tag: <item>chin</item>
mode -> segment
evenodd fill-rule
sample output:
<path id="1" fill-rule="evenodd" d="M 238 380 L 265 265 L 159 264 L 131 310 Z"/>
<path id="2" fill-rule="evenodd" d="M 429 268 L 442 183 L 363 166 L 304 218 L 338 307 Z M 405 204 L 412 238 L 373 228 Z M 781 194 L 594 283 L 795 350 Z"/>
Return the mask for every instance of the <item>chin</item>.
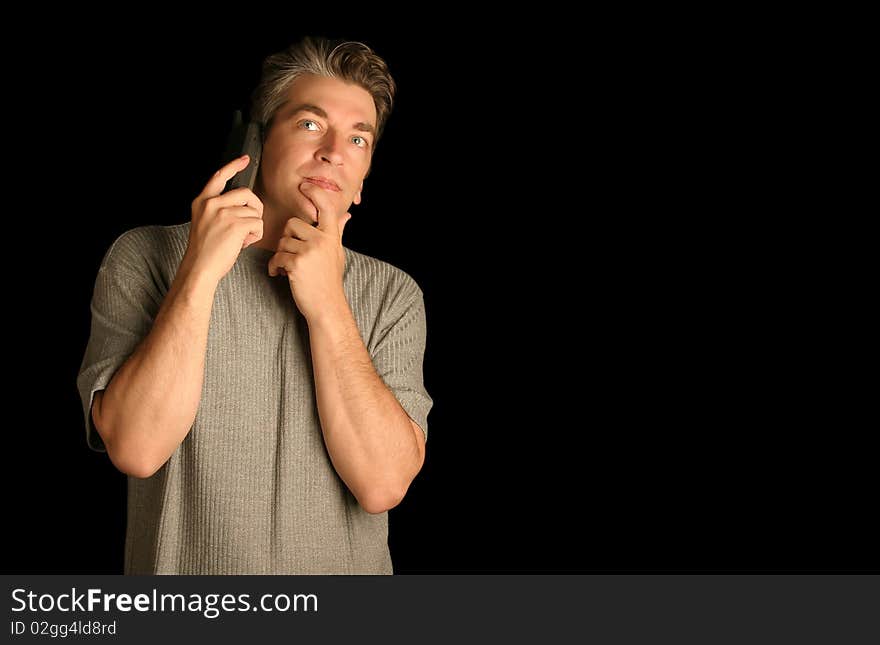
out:
<path id="1" fill-rule="evenodd" d="M 296 217 L 309 224 L 313 225 L 317 225 L 317 219 L 315 215 L 309 212 L 295 211 L 292 216 Z"/>
<path id="2" fill-rule="evenodd" d="M 311 223 L 316 222 L 316 212 L 313 205 L 307 201 L 307 203 L 296 203 L 292 204 L 288 212 L 289 212 L 291 217 L 296 217 L 306 222 Z"/>

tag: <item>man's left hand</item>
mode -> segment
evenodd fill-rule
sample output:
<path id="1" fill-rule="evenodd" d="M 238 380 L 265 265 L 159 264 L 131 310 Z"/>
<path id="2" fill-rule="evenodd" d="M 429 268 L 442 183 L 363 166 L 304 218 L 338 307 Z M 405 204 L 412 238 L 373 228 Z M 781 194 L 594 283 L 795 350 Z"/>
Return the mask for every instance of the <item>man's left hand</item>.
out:
<path id="1" fill-rule="evenodd" d="M 275 276 L 286 273 L 296 305 L 307 321 L 312 321 L 324 315 L 333 315 L 347 305 L 342 280 L 345 264 L 345 252 L 342 246 L 342 236 L 345 225 L 352 216 L 347 212 L 339 212 L 339 208 L 333 204 L 326 190 L 314 184 L 305 181 L 299 188 L 315 206 L 317 213 L 317 226 L 313 226 L 298 217 L 292 217 L 287 221 L 275 254 L 268 263 L 269 276 Z"/>

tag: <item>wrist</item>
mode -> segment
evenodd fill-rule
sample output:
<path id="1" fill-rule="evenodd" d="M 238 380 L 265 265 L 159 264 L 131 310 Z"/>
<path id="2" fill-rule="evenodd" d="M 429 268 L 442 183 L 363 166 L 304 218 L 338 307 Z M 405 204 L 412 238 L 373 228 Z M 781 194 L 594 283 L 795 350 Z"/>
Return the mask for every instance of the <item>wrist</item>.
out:
<path id="1" fill-rule="evenodd" d="M 321 306 L 318 310 L 309 314 L 306 318 L 309 327 L 322 327 L 338 325 L 354 318 L 347 301 L 343 295 L 339 298 L 328 301 Z"/>
<path id="2" fill-rule="evenodd" d="M 171 288 L 189 300 L 200 301 L 207 299 L 212 301 L 219 281 L 195 266 L 189 257 L 185 255 L 180 265 Z"/>

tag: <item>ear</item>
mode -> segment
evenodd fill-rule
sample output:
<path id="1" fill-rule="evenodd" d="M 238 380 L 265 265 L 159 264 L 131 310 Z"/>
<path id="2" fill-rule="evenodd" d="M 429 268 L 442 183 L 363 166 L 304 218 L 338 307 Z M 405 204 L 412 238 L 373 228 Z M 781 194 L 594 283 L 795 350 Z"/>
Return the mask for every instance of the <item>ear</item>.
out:
<path id="1" fill-rule="evenodd" d="M 353 202 L 355 205 L 359 205 L 361 203 L 362 199 L 361 193 L 363 189 L 363 182 L 361 182 L 360 186 L 357 192 L 354 197 Z"/>

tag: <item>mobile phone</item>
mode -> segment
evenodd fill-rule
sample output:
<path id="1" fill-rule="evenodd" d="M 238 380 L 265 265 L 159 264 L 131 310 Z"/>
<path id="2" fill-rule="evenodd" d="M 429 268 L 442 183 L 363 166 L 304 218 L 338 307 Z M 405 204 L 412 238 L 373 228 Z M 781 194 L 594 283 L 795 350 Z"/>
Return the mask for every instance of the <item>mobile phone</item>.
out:
<path id="1" fill-rule="evenodd" d="M 260 124 L 252 121 L 244 123 L 241 110 L 236 110 L 233 117 L 233 122 L 221 164 L 221 166 L 247 153 L 250 158 L 248 166 L 231 178 L 227 183 L 222 193 L 241 187 L 246 187 L 253 190 L 260 163 L 262 150 L 262 134 Z"/>

